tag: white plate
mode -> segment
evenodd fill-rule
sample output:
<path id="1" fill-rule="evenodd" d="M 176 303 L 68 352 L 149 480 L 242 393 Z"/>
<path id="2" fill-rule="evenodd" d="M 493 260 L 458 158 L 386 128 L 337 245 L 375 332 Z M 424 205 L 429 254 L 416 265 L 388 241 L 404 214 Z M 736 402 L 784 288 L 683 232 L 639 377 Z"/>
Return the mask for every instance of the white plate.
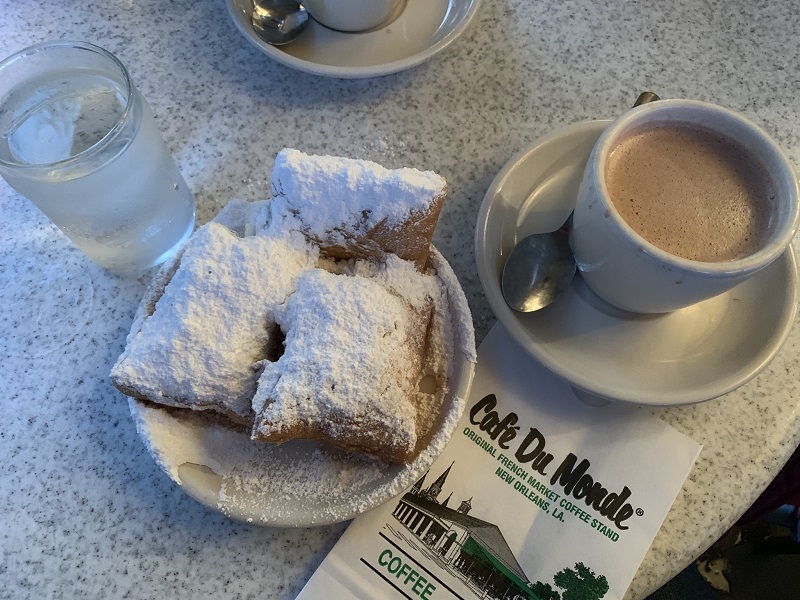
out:
<path id="1" fill-rule="evenodd" d="M 297 40 L 282 46 L 271 46 L 256 36 L 251 24 L 252 0 L 226 0 L 229 12 L 236 26 L 246 38 L 275 60 L 290 67 L 313 74 L 341 78 L 362 78 L 386 75 L 416 66 L 444 49 L 466 29 L 478 10 L 480 0 L 407 0 L 405 8 L 397 18 L 386 26 L 359 33 L 348 33 L 328 29 L 310 18 L 308 27 Z"/>
<path id="2" fill-rule="evenodd" d="M 441 418 L 428 446 L 409 465 L 392 465 L 362 458 L 309 442 L 291 442 L 279 446 L 251 441 L 246 433 L 210 421 L 189 411 L 157 408 L 129 398 L 130 410 L 139 433 L 157 464 L 191 496 L 206 506 L 238 520 L 272 526 L 317 526 L 348 520 L 387 501 L 409 487 L 425 472 L 449 439 L 463 411 L 474 374 L 475 344 L 471 317 L 464 293 L 448 262 L 433 248 L 431 258 L 438 274 L 447 288 L 451 311 L 454 352 L 450 387 L 444 400 Z"/>
<path id="3" fill-rule="evenodd" d="M 496 177 L 483 199 L 476 230 L 476 257 L 479 276 L 489 303 L 498 319 L 525 350 L 580 391 L 604 399 L 651 405 L 676 405 L 702 402 L 733 390 L 755 376 L 774 357 L 788 334 L 795 316 L 797 278 L 794 253 L 791 248 L 770 267 L 725 294 L 672 313 L 661 315 L 636 315 L 613 308 L 593 294 L 578 275 L 564 298 L 536 313 L 522 314 L 511 310 L 503 300 L 500 285 L 502 267 L 515 242 L 529 234 L 556 230 L 572 212 L 582 173 L 594 143 L 610 121 L 597 121 L 574 124 L 541 138 L 514 156 Z"/>

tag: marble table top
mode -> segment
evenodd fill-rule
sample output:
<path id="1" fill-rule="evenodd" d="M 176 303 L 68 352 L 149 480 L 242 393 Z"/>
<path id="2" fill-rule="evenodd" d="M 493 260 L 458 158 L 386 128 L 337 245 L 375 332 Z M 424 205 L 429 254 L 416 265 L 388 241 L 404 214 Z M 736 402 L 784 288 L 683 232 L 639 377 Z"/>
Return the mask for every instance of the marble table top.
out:
<path id="1" fill-rule="evenodd" d="M 374 160 L 388 166 L 412 166 L 435 170 L 447 178 L 450 192 L 434 239 L 466 290 L 479 342 L 495 321 L 477 279 L 473 246 L 475 220 L 482 197 L 498 170 L 522 147 L 553 129 L 582 120 L 609 118 L 629 105 L 638 92 L 650 88 L 664 97 L 688 97 L 712 101 L 740 111 L 767 129 L 783 146 L 795 164 L 800 164 L 800 51 L 796 8 L 790 0 L 670 1 L 485 1 L 470 29 L 440 54 L 414 69 L 374 79 L 340 80 L 302 73 L 276 63 L 244 39 L 231 22 L 223 0 L 122 0 L 24 3 L 0 0 L 0 56 L 33 43 L 53 39 L 80 39 L 100 44 L 120 57 L 152 107 L 162 131 L 197 199 L 199 223 L 209 220 L 230 198 L 263 199 L 275 154 L 284 147 Z M 264 528 L 232 521 L 192 500 L 159 471 L 136 434 L 125 398 L 111 387 L 107 373 L 120 351 L 148 276 L 111 275 L 87 261 L 37 210 L 0 180 L 0 383 L 3 426 L 0 432 L 1 598 L 293 598 L 347 525 L 305 529 Z M 677 573 L 719 537 L 758 496 L 800 441 L 800 326 L 796 325 L 781 352 L 757 378 L 724 397 L 695 406 L 650 410 L 705 446 L 631 586 L 627 598 L 643 598 Z"/>

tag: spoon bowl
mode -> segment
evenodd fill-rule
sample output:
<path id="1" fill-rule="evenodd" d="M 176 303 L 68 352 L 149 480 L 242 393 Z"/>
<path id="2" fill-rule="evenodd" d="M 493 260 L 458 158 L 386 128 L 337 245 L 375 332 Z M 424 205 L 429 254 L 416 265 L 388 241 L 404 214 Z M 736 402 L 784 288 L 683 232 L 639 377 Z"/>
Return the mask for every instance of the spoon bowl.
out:
<path id="1" fill-rule="evenodd" d="M 529 235 L 521 240 L 514 248 L 508 257 L 502 272 L 501 287 L 504 299 L 511 308 L 519 312 L 534 312 L 552 303 L 569 287 L 576 272 L 576 267 L 565 226 L 554 232 Z"/>
<path id="2" fill-rule="evenodd" d="M 308 24 L 309 16 L 304 6 L 295 0 L 253 0 L 253 10 L 251 18 L 253 29 L 260 38 L 269 44 L 277 46 L 289 43 L 296 39 Z"/>

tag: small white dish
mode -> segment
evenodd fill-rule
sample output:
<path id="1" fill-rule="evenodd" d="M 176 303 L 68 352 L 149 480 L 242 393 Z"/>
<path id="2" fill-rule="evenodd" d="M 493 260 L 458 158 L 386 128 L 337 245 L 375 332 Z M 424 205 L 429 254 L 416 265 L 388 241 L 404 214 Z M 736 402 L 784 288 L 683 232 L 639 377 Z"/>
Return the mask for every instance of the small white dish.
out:
<path id="1" fill-rule="evenodd" d="M 506 258 L 517 241 L 530 234 L 556 230 L 572 211 L 585 164 L 597 138 L 610 121 L 591 121 L 568 126 L 539 139 L 513 157 L 497 175 L 482 201 L 476 229 L 476 259 L 480 280 L 494 314 L 521 347 L 555 373 L 571 383 L 581 398 L 664 406 L 696 403 L 718 397 L 744 384 L 762 370 L 777 353 L 790 331 L 796 313 L 797 281 L 795 258 L 791 248 L 768 268 L 728 292 L 685 309 L 662 315 L 637 315 L 616 309 L 599 299 L 578 276 L 564 297 L 538 312 L 525 314 L 512 311 L 503 300 L 500 284 L 502 268 Z"/>
<path id="2" fill-rule="evenodd" d="M 439 421 L 431 433 L 428 444 L 409 465 L 393 465 L 343 452 L 312 442 L 290 442 L 279 445 L 251 441 L 248 433 L 193 411 L 157 407 L 129 397 L 129 407 L 138 432 L 153 459 L 166 474 L 189 495 L 204 505 L 237 520 L 268 526 L 319 526 L 348 520 L 385 502 L 411 486 L 430 466 L 452 435 L 463 411 L 473 378 L 476 357 L 472 320 L 465 296 L 451 267 L 438 251 L 432 248 L 431 261 L 448 291 L 454 351 L 449 384 Z"/>
<path id="3" fill-rule="evenodd" d="M 328 29 L 310 18 L 308 27 L 297 40 L 282 46 L 273 46 L 260 39 L 251 26 L 252 0 L 225 0 L 235 25 L 248 40 L 278 62 L 301 71 L 323 76 L 342 78 L 367 78 L 395 73 L 418 65 L 441 51 L 465 31 L 477 12 L 481 0 L 407 0 L 403 11 L 387 25 L 364 32 L 350 33 Z"/>

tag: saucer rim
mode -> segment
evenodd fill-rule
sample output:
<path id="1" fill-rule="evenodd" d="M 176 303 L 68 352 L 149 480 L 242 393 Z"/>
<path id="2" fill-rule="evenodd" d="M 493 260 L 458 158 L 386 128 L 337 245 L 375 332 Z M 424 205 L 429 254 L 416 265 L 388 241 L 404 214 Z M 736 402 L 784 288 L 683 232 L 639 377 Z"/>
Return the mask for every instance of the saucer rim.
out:
<path id="1" fill-rule="evenodd" d="M 673 396 L 665 396 L 662 392 L 652 393 L 623 389 L 592 378 L 590 374 L 578 374 L 561 360 L 551 355 L 535 340 L 529 337 L 527 325 L 505 304 L 499 282 L 490 266 L 489 251 L 486 241 L 494 199 L 510 176 L 532 154 L 556 140 L 577 136 L 600 135 L 612 120 L 589 120 L 558 128 L 535 140 L 518 151 L 503 166 L 492 181 L 482 200 L 477 219 L 475 233 L 475 252 L 477 269 L 480 282 L 494 315 L 521 348 L 555 374 L 581 390 L 603 400 L 650 406 L 675 406 L 695 404 L 717 398 L 736 389 L 751 380 L 769 364 L 784 344 L 793 326 L 797 310 L 798 289 L 796 256 L 792 245 L 775 260 L 783 262 L 786 279 L 780 289 L 785 306 L 768 341 L 746 366 L 733 372 L 718 385 L 719 380 L 677 393 Z"/>
<path id="2" fill-rule="evenodd" d="M 377 77 L 393 74 L 418 66 L 442 51 L 465 32 L 474 20 L 483 0 L 447 0 L 449 15 L 451 2 L 463 1 L 469 5 L 463 16 L 442 39 L 404 58 L 374 65 L 364 66 L 342 66 L 326 65 L 297 57 L 285 51 L 282 46 L 274 46 L 260 39 L 249 25 L 250 14 L 237 5 L 237 0 L 224 0 L 230 17 L 236 27 L 245 38 L 271 58 L 288 67 L 314 75 L 342 79 L 359 79 Z M 358 35 L 358 32 L 336 32 L 345 38 Z M 390 24 L 385 27 L 376 29 L 377 32 L 390 28 Z M 429 0 L 407 0 L 419 2 Z"/>

